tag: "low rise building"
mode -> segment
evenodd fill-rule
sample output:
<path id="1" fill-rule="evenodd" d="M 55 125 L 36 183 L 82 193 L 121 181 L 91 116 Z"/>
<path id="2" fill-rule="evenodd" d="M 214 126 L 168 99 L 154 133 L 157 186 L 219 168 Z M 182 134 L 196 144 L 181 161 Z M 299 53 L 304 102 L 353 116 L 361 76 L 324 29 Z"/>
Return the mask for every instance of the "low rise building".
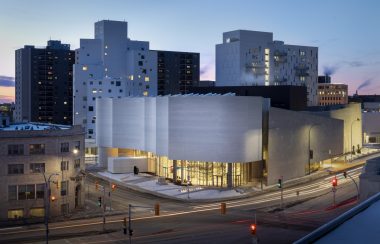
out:
<path id="1" fill-rule="evenodd" d="M 340 104 L 347 104 L 348 102 L 348 86 L 345 84 L 340 84 L 322 83 L 318 83 L 318 105 L 321 106 L 326 106 Z"/>
<path id="2" fill-rule="evenodd" d="M 22 124 L 14 124 L 0 129 L 0 197 L 0 219 L 3 220 L 38 217 L 43 217 L 45 213 L 44 197 L 46 196 L 45 181 L 44 177 L 51 179 L 50 186 L 51 191 L 50 208 L 50 216 L 66 215 L 75 209 L 83 206 L 84 200 L 84 190 L 82 172 L 84 169 L 84 132 L 81 126 L 66 126 L 36 123 L 24 123 Z"/>
<path id="3" fill-rule="evenodd" d="M 249 96 L 235 96 L 232 92 L 224 95 L 209 94 L 205 95 L 186 95 L 113 99 L 107 98 L 97 100 L 97 142 L 99 149 L 99 162 L 112 173 L 122 173 L 133 172 L 134 166 L 140 167 L 140 172 L 149 172 L 172 180 L 179 183 L 190 182 L 195 185 L 219 187 L 233 187 L 249 184 L 257 184 L 274 185 L 281 176 L 286 180 L 302 177 L 319 169 L 324 161 L 344 153 L 346 134 L 352 131 L 345 128 L 350 128 L 352 116 L 360 116 L 360 107 L 357 115 L 354 107 L 348 107 L 331 115 L 317 113 L 293 111 L 277 108 L 271 108 L 268 98 Z"/>

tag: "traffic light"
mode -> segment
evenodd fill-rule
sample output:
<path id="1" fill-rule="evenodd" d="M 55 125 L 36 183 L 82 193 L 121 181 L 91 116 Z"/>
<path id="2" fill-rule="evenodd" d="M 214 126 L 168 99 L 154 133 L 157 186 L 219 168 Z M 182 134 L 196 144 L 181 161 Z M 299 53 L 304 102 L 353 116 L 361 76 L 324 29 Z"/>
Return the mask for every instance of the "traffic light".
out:
<path id="1" fill-rule="evenodd" d="M 112 191 L 115 191 L 117 186 L 115 185 L 117 184 L 113 184 L 111 185 Z"/>
<path id="2" fill-rule="evenodd" d="M 347 177 L 347 172 L 343 172 L 343 175 L 346 179 Z"/>
<path id="3" fill-rule="evenodd" d="M 336 177 L 336 175 L 332 180 L 332 186 L 335 187 L 338 185 L 338 181 Z"/>
<path id="4" fill-rule="evenodd" d="M 256 235 L 256 232 L 257 228 L 256 224 L 251 224 L 250 226 L 250 230 L 252 235 Z"/>
<path id="5" fill-rule="evenodd" d="M 278 182 L 277 184 L 278 188 L 282 188 L 282 179 L 280 178 L 279 177 Z"/>
<path id="6" fill-rule="evenodd" d="M 102 205 L 102 197 L 98 197 L 98 206 L 101 207 Z"/>
<path id="7" fill-rule="evenodd" d="M 95 183 L 96 190 L 99 190 L 99 184 L 97 180 Z"/>

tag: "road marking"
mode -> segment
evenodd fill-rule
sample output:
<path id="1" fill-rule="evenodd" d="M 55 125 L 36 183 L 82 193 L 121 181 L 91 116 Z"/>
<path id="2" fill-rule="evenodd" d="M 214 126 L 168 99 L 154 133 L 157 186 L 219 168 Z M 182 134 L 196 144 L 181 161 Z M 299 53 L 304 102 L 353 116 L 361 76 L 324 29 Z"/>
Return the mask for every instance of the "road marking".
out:
<path id="1" fill-rule="evenodd" d="M 5 228 L 1 228 L 0 231 L 12 230 L 17 229 L 21 229 L 24 227 L 19 226 L 17 227 L 11 227 Z"/>

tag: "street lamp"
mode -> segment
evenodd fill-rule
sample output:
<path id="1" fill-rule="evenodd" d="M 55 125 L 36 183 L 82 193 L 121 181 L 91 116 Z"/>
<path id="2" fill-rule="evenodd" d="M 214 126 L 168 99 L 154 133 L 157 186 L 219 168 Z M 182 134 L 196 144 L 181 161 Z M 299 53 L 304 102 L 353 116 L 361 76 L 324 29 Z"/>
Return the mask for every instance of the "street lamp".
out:
<path id="1" fill-rule="evenodd" d="M 312 174 L 311 173 L 311 144 L 310 146 L 311 142 L 310 142 L 311 140 L 311 131 L 313 127 L 318 126 L 320 125 L 318 124 L 312 124 L 309 129 L 308 146 L 308 175 Z"/>
<path id="2" fill-rule="evenodd" d="M 49 219 L 50 203 L 51 192 L 50 187 L 51 177 L 53 176 L 57 176 L 60 174 L 58 173 L 54 173 L 50 174 L 48 178 L 46 178 L 45 172 L 40 169 L 39 170 L 42 175 L 43 175 L 45 183 L 44 192 L 44 200 L 45 212 L 44 214 L 45 218 L 46 236 L 46 243 L 48 243 L 49 230 L 48 221 Z"/>
<path id="3" fill-rule="evenodd" d="M 354 152 L 352 142 L 353 142 L 353 138 L 352 133 L 353 135 L 352 131 L 354 122 L 358 122 L 361 120 L 358 118 L 355 119 L 357 120 L 352 121 L 351 126 L 351 145 L 350 149 L 351 153 L 351 162 L 352 160 L 352 156 Z"/>

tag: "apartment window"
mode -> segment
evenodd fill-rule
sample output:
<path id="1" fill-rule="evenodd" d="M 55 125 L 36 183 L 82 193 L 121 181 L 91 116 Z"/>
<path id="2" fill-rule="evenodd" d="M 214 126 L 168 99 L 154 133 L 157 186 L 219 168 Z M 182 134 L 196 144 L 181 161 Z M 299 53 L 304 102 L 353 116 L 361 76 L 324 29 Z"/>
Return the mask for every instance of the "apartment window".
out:
<path id="1" fill-rule="evenodd" d="M 87 71 L 88 69 L 88 67 L 87 66 L 83 66 L 82 69 L 83 71 Z"/>
<path id="2" fill-rule="evenodd" d="M 45 172 L 45 163 L 31 163 L 30 166 L 30 172 L 32 173 L 36 173 Z"/>
<path id="3" fill-rule="evenodd" d="M 24 148 L 23 144 L 15 144 L 13 145 L 8 145 L 8 155 L 23 155 L 24 153 Z"/>
<path id="4" fill-rule="evenodd" d="M 29 154 L 34 154 L 32 155 L 39 154 L 45 154 L 45 144 L 30 144 L 29 147 Z"/>
<path id="5" fill-rule="evenodd" d="M 38 199 L 42 199 L 44 198 L 45 188 L 45 184 L 36 184 L 36 198 Z"/>
<path id="6" fill-rule="evenodd" d="M 68 214 L 69 212 L 69 204 L 67 203 L 63 204 L 61 206 L 61 214 L 64 216 Z"/>
<path id="7" fill-rule="evenodd" d="M 305 56 L 305 51 L 300 51 L 300 56 Z"/>
<path id="8" fill-rule="evenodd" d="M 30 211 L 30 216 L 33 217 L 44 217 L 45 212 L 43 207 L 39 208 L 31 208 Z"/>
<path id="9" fill-rule="evenodd" d="M 149 82 L 150 80 L 150 79 L 147 75 L 145 78 L 145 82 Z"/>
<path id="10" fill-rule="evenodd" d="M 74 149 L 80 150 L 80 141 L 75 141 L 74 144 Z"/>
<path id="11" fill-rule="evenodd" d="M 144 91 L 143 94 L 143 96 L 148 96 L 148 92 L 146 91 Z"/>
<path id="12" fill-rule="evenodd" d="M 9 164 L 8 167 L 8 174 L 24 174 L 24 164 Z"/>
<path id="13" fill-rule="evenodd" d="M 24 216 L 23 211 L 23 209 L 12 209 L 8 210 L 8 219 L 15 219 L 22 218 Z"/>
<path id="14" fill-rule="evenodd" d="M 35 185 L 33 184 L 31 185 L 26 185 L 26 190 L 25 195 L 26 193 L 26 199 L 35 199 Z"/>
<path id="15" fill-rule="evenodd" d="M 110 89 L 108 89 L 108 92 L 111 93 L 113 91 Z"/>
<path id="16" fill-rule="evenodd" d="M 141 66 L 143 66 L 143 61 L 138 61 L 138 65 Z"/>
<path id="17" fill-rule="evenodd" d="M 8 188 L 8 201 L 15 200 L 17 200 L 17 185 L 9 185 Z"/>
<path id="18" fill-rule="evenodd" d="M 121 86 L 121 82 L 120 81 L 116 81 L 116 86 Z"/>
<path id="19" fill-rule="evenodd" d="M 88 134 L 93 134 L 93 129 L 88 129 Z"/>
<path id="20" fill-rule="evenodd" d="M 61 152 L 69 152 L 69 143 L 67 142 L 63 142 L 65 143 L 61 143 Z"/>
<path id="21" fill-rule="evenodd" d="M 75 159 L 74 162 L 74 168 L 76 169 L 80 168 L 80 159 Z"/>
<path id="22" fill-rule="evenodd" d="M 66 196 L 68 193 L 68 181 L 61 181 L 61 196 Z"/>
<path id="23" fill-rule="evenodd" d="M 88 109 L 89 111 L 93 111 L 93 106 L 89 106 Z"/>
<path id="24" fill-rule="evenodd" d="M 61 161 L 61 171 L 64 171 L 69 170 L 69 161 Z"/>
<path id="25" fill-rule="evenodd" d="M 25 200 L 26 198 L 26 192 L 27 186 L 25 185 L 19 185 L 18 188 L 18 200 Z"/>
<path id="26" fill-rule="evenodd" d="M 121 93 L 124 91 L 121 89 L 118 91 Z"/>

